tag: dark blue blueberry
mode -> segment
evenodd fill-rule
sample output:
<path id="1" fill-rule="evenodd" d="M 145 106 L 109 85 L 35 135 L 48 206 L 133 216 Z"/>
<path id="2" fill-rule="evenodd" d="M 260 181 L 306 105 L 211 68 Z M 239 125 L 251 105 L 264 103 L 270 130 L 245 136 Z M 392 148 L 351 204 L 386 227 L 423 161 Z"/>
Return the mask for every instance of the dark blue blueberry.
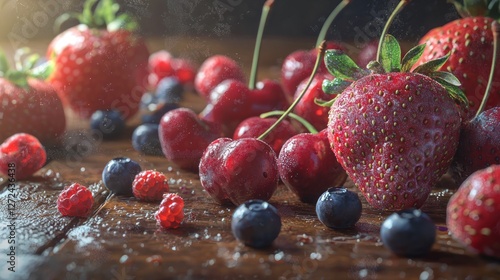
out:
<path id="1" fill-rule="evenodd" d="M 334 188 L 330 188 L 319 197 L 316 206 L 316 213 L 320 221 L 329 228 L 340 229 L 353 227 L 357 223 L 361 216 L 362 210 L 362 204 L 357 194 L 343 187 L 336 187 Z"/>
<path id="2" fill-rule="evenodd" d="M 144 111 L 141 119 L 143 124 L 149 123 L 150 124 L 159 124 L 161 119 L 162 118 L 164 114 L 174 109 L 180 108 L 177 104 L 173 103 L 163 103 L 165 104 L 161 104 L 151 105 L 149 111 Z"/>
<path id="3" fill-rule="evenodd" d="M 132 135 L 132 145 L 136 151 L 140 152 L 147 155 L 163 155 L 160 142 L 158 133 L 159 125 L 155 124 L 142 124 L 137 127 L 134 131 Z"/>
<path id="4" fill-rule="evenodd" d="M 240 205 L 233 214 L 232 219 L 231 226 L 233 234 L 236 238 L 246 245 L 251 247 L 260 248 L 270 246 L 280 233 L 281 227 L 281 218 L 276 208 L 267 202 L 260 200 L 250 200 Z"/>
<path id="5" fill-rule="evenodd" d="M 141 98 L 140 105 L 141 110 L 144 110 L 149 111 L 151 106 L 155 106 L 153 107 L 156 108 L 156 103 L 157 105 L 158 101 L 156 97 L 153 93 L 149 92 L 147 92 L 143 94 Z"/>
<path id="6" fill-rule="evenodd" d="M 160 103 L 175 103 L 179 102 L 182 98 L 183 93 L 184 89 L 182 85 L 176 77 L 172 76 L 161 79 L 157 86 L 156 91 L 156 97 Z"/>
<path id="7" fill-rule="evenodd" d="M 136 175 L 142 170 L 139 164 L 129 158 L 123 157 L 118 157 L 120 158 L 115 158 L 108 162 L 104 169 L 102 173 L 102 179 L 104 184 L 109 190 L 117 195 L 129 196 L 133 196 L 132 187 L 132 183 Z"/>
<path id="8" fill-rule="evenodd" d="M 119 136 L 125 127 L 125 122 L 122 117 L 120 113 L 116 110 L 99 110 L 94 112 L 91 116 L 90 121 L 90 127 L 95 130 L 100 131 L 105 139 L 112 138 Z"/>
<path id="9" fill-rule="evenodd" d="M 436 239 L 436 229 L 434 224 L 428 215 L 417 209 L 407 209 L 392 214 L 382 223 L 380 234 L 383 244 L 397 255 L 407 257 L 416 257 L 425 255 L 429 252 Z"/>

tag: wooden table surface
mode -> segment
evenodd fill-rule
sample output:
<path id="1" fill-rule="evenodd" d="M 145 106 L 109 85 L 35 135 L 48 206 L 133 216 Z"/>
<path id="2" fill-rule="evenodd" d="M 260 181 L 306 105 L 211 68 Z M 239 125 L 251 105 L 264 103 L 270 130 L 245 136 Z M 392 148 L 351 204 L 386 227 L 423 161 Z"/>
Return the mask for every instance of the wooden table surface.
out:
<path id="1" fill-rule="evenodd" d="M 370 208 L 363 199 L 363 214 L 355 228 L 347 230 L 334 230 L 324 227 L 315 216 L 314 206 L 302 203 L 282 185 L 269 202 L 278 208 L 283 224 L 282 230 L 272 247 L 258 250 L 243 246 L 231 234 L 230 224 L 233 208 L 222 207 L 215 203 L 202 188 L 197 174 L 182 171 L 162 157 L 144 156 L 133 150 L 130 139 L 131 132 L 138 122 L 136 118 L 129 122 L 127 131 L 120 139 L 111 141 L 93 141 L 86 129 L 87 121 L 77 120 L 69 113 L 68 134 L 63 144 L 51 152 L 53 159 L 30 180 L 19 181 L 14 192 L 16 196 L 14 212 L 15 216 L 15 272 L 8 271 L 9 252 L 8 203 L 7 180 L 0 177 L 0 252 L 0 279 L 500 279 L 500 262 L 470 254 L 449 236 L 445 224 L 446 204 L 456 187 L 445 177 L 433 191 L 422 209 L 432 217 L 437 226 L 437 240 L 430 254 L 421 258 L 400 258 L 384 248 L 379 237 L 380 223 L 391 213 L 381 213 Z M 127 156 L 139 162 L 143 169 L 155 169 L 165 173 L 170 179 L 172 192 L 178 192 L 185 200 L 185 220 L 180 228 L 173 230 L 162 230 L 156 225 L 153 215 L 159 203 L 145 203 L 132 198 L 114 197 L 105 203 L 108 192 L 101 182 L 101 171 L 109 160 L 118 156 Z M 163 39 L 150 41 L 151 51 L 170 47 L 176 55 L 187 56 L 194 53 L 193 60 L 202 61 L 203 55 L 226 53 L 240 62 L 248 73 L 253 44 L 251 39 L 206 40 L 202 42 L 204 47 L 198 52 L 190 52 L 189 40 L 179 39 L 173 47 Z M 87 219 L 62 217 L 56 207 L 57 197 L 63 187 L 74 182 L 90 186 L 95 198 L 94 210 L 105 204 L 101 211 Z M 311 47 L 315 40 L 294 40 L 277 39 L 265 41 L 259 77 L 278 77 L 281 60 L 293 49 Z M 205 104 L 193 93 L 188 93 L 183 105 L 200 111 Z M 33 47 L 42 51 L 47 42 L 33 42 Z M 347 182 L 346 186 L 354 190 L 352 183 Z"/>

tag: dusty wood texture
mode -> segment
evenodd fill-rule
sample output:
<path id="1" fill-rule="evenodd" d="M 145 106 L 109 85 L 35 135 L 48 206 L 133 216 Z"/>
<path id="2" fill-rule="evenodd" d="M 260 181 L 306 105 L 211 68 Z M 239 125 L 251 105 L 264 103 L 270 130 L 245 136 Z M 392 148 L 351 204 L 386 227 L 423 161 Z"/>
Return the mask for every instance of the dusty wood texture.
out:
<path id="1" fill-rule="evenodd" d="M 396 257 L 383 247 L 379 238 L 380 224 L 389 213 L 380 213 L 370 208 L 363 199 L 363 216 L 354 229 L 339 231 L 326 228 L 317 220 L 313 206 L 300 202 L 282 185 L 271 200 L 282 216 L 283 229 L 271 248 L 258 250 L 245 247 L 233 238 L 230 228 L 231 215 L 234 209 L 217 205 L 201 187 L 197 174 L 181 171 L 162 157 L 144 156 L 133 150 L 129 138 L 137 119 L 131 121 L 123 138 L 111 141 L 94 141 L 86 131 L 87 122 L 73 118 L 70 113 L 68 135 L 61 145 L 51 151 L 52 160 L 32 179 L 18 183 L 15 190 L 16 241 L 15 272 L 7 271 L 9 223 L 7 207 L 9 193 L 6 178 L 0 178 L 0 198 L 1 268 L 0 279 L 396 279 L 498 279 L 500 275 L 500 262 L 471 254 L 449 237 L 445 225 L 445 212 L 447 201 L 454 191 L 454 186 L 445 177 L 434 190 L 423 208 L 437 224 L 438 239 L 430 254 L 426 257 L 411 259 Z M 101 171 L 108 160 L 118 156 L 128 156 L 138 161 L 144 169 L 156 169 L 165 173 L 171 180 L 171 191 L 179 193 L 185 200 L 185 221 L 179 229 L 163 230 L 156 225 L 153 215 L 159 203 L 144 203 L 131 198 L 113 197 L 106 202 L 108 194 L 101 181 Z M 61 217 L 56 208 L 56 200 L 61 188 L 73 182 L 89 185 L 96 199 L 94 210 L 103 206 L 97 214 L 87 219 Z M 260 73 L 261 77 L 279 77 L 279 66 L 265 59 Z M 196 95 L 188 93 L 184 105 L 200 111 L 205 104 Z M 239 41 L 231 43 L 211 42 L 211 50 L 215 53 L 245 44 Z M 150 45 L 162 48 L 162 42 L 154 41 Z M 244 61 L 248 61 L 250 51 L 244 50 Z M 346 185 L 354 191 L 352 183 Z M 298 42 L 296 46 L 308 44 Z"/>

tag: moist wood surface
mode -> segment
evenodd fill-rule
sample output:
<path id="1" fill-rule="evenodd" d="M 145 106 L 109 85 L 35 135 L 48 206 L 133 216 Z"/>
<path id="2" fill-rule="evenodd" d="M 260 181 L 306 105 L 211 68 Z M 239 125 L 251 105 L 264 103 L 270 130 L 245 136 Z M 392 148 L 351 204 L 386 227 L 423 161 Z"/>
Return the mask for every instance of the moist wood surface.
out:
<path id="1" fill-rule="evenodd" d="M 129 137 L 138 119 L 131 120 L 122 138 L 110 141 L 94 141 L 86 130 L 87 123 L 68 114 L 69 120 L 68 135 L 61 145 L 50 150 L 52 160 L 30 180 L 18 182 L 15 190 L 16 202 L 14 212 L 16 216 L 16 272 L 7 271 L 8 235 L 8 195 L 6 178 L 0 178 L 1 268 L 0 279 L 500 279 L 500 262 L 480 257 L 468 252 L 448 235 L 445 225 L 446 204 L 456 187 L 445 177 L 433 191 L 423 208 L 437 224 L 437 241 L 428 257 L 407 259 L 396 257 L 383 247 L 379 238 L 380 224 L 389 213 L 380 213 L 370 208 L 363 199 L 363 216 L 353 229 L 339 231 L 325 228 L 316 218 L 314 206 L 302 203 L 282 185 L 269 202 L 277 207 L 282 217 L 283 229 L 271 248 L 260 250 L 245 247 L 235 240 L 230 231 L 231 216 L 234 208 L 222 207 L 215 203 L 201 187 L 197 174 L 182 171 L 162 157 L 144 156 L 133 150 Z M 156 225 L 153 215 L 159 203 L 144 203 L 131 198 L 111 197 L 101 182 L 101 171 L 108 160 L 118 156 L 128 156 L 139 162 L 143 169 L 155 169 L 165 173 L 170 179 L 172 192 L 178 192 L 185 200 L 185 221 L 178 230 L 162 230 Z M 63 186 L 75 182 L 90 186 L 95 198 L 94 210 L 98 213 L 87 219 L 61 217 L 56 208 L 57 197 Z M 264 52 L 259 77 L 279 77 L 279 64 L 286 54 L 297 48 L 310 47 L 312 41 L 297 41 L 270 40 L 268 52 Z M 243 62 L 248 73 L 253 40 L 232 40 L 225 42 L 207 41 L 209 53 L 227 53 Z M 205 103 L 193 93 L 188 93 L 183 104 L 200 111 Z M 153 51 L 166 45 L 163 40 L 151 40 L 150 45 Z M 46 42 L 35 42 L 35 48 L 42 49 Z M 351 182 L 347 182 L 348 187 L 356 191 Z M 183 54 L 180 46 L 177 52 Z"/>

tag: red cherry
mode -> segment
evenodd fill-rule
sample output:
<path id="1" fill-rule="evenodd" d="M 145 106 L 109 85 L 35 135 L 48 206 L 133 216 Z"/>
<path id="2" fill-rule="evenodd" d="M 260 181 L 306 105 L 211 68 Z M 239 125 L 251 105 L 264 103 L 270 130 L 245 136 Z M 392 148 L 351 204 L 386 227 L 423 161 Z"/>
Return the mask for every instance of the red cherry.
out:
<path id="1" fill-rule="evenodd" d="M 208 99 L 211 91 L 218 85 L 225 80 L 229 79 L 233 79 L 241 82 L 245 82 L 244 74 L 243 72 L 236 62 L 227 56 L 219 55 L 214 56 L 210 57 L 202 63 L 195 77 L 195 88 L 198 93 L 202 96 Z"/>
<path id="2" fill-rule="evenodd" d="M 200 114 L 202 119 L 220 124 L 224 126 L 225 135 L 232 136 L 236 127 L 245 119 L 253 116 L 257 116 L 263 113 L 275 110 L 282 110 L 289 104 L 286 98 L 278 83 L 267 80 L 257 83 L 256 89 L 251 90 L 241 81 L 229 79 L 222 82 L 210 92 L 208 103 L 204 110 Z"/>
<path id="3" fill-rule="evenodd" d="M 293 97 L 299 84 L 311 75 L 316 59 L 318 53 L 316 48 L 309 50 L 300 50 L 293 52 L 286 57 L 282 65 L 281 72 L 281 82 L 285 91 L 289 96 Z M 331 41 L 327 42 L 326 49 L 344 49 L 339 44 Z M 322 61 L 318 72 L 323 73 L 329 73 Z"/>
<path id="4" fill-rule="evenodd" d="M 278 174 L 276 154 L 270 146 L 263 141 L 253 138 L 247 138 L 235 140 L 228 138 L 219 138 L 210 144 L 205 151 L 200 161 L 199 170 L 200 182 L 209 195 L 219 203 L 226 204 L 230 202 L 236 205 L 239 205 L 250 199 L 270 200 L 277 187 L 279 178 Z"/>
<path id="5" fill-rule="evenodd" d="M 324 93 L 322 89 L 322 84 L 325 79 L 331 80 L 334 78 L 329 74 L 324 73 L 322 74 L 317 74 L 314 78 L 311 84 L 302 98 L 298 103 L 294 109 L 294 113 L 302 117 L 312 124 L 316 129 L 321 130 L 327 127 L 328 119 L 329 107 L 323 107 L 318 105 L 314 102 L 316 98 L 325 101 L 330 100 L 336 96 Z M 307 85 L 308 79 L 301 82 L 298 87 L 295 96 L 296 99 Z"/>
<path id="6" fill-rule="evenodd" d="M 277 118 L 270 118 L 250 117 L 239 124 L 234 133 L 233 138 L 234 140 L 245 138 L 257 138 L 269 128 L 276 122 Z M 267 143 L 272 147 L 276 154 L 279 154 L 281 148 L 285 142 L 291 137 L 299 133 L 297 130 L 288 120 L 284 120 L 277 125 L 263 140 Z"/>
<path id="7" fill-rule="evenodd" d="M 167 159 L 173 162 L 181 168 L 194 171 L 197 170 L 200 159 L 207 146 L 214 140 L 222 136 L 222 129 L 220 125 L 202 120 L 190 109 L 184 108 L 179 108 L 167 112 L 162 118 L 159 125 L 159 136 L 162 150 Z"/>
<path id="8" fill-rule="evenodd" d="M 330 148 L 326 128 L 317 134 L 303 133 L 291 137 L 283 146 L 278 158 L 278 167 L 281 179 L 284 183 L 302 202 L 311 203 L 316 203 L 321 194 L 331 187 L 335 187 L 342 186 L 347 179 L 347 175 L 340 165 L 337 161 L 335 155 Z"/>

